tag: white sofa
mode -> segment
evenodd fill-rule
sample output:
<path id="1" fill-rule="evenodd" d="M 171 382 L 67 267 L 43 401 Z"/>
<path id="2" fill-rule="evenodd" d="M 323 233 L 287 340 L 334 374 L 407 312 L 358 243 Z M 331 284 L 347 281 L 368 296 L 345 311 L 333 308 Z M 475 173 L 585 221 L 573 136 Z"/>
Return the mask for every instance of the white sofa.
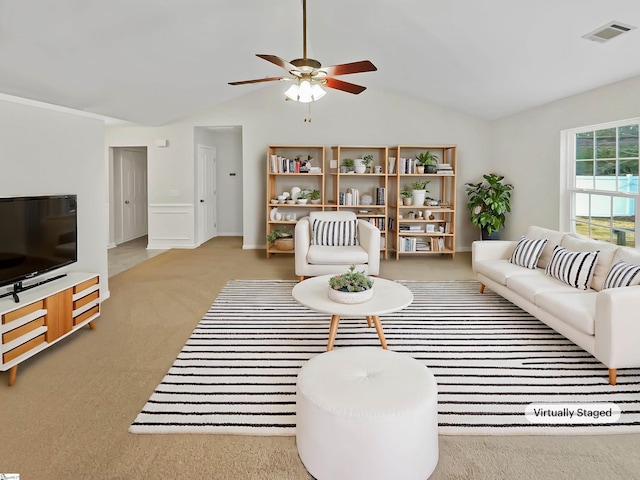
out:
<path id="1" fill-rule="evenodd" d="M 531 314 L 593 355 L 609 369 L 609 383 L 616 385 L 616 373 L 618 368 L 635 368 L 640 367 L 640 286 L 602 289 L 609 268 L 621 260 L 635 265 L 640 265 L 640 252 L 631 248 L 617 246 L 610 243 L 592 240 L 578 235 L 532 226 L 523 234 L 530 239 L 549 239 L 534 270 L 508 262 L 518 241 L 477 241 L 472 244 L 472 259 L 473 269 L 482 283 L 481 292 L 486 286 Z M 545 269 L 557 244 L 569 250 L 584 252 L 600 251 L 589 289 L 581 290 L 545 274 Z"/>
<path id="2" fill-rule="evenodd" d="M 362 219 L 357 219 L 355 213 L 348 211 L 325 211 L 323 212 L 311 212 L 309 217 L 303 217 L 296 224 L 294 235 L 295 239 L 295 273 L 301 280 L 305 277 L 333 274 L 344 273 L 348 270 L 350 265 L 354 264 L 357 270 L 376 277 L 379 273 L 380 261 L 380 230 L 371 223 Z M 312 219 L 331 222 L 357 221 L 357 245 L 343 246 L 332 246 L 316 244 L 312 244 Z"/>

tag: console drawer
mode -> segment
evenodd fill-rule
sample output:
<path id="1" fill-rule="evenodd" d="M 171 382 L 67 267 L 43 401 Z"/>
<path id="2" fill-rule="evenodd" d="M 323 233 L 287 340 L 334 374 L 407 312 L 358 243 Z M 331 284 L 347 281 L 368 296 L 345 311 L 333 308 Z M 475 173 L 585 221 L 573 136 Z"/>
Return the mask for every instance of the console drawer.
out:
<path id="1" fill-rule="evenodd" d="M 44 300 L 40 300 L 7 313 L 2 316 L 2 323 L 6 324 L 26 316 L 31 313 L 44 308 Z"/>
<path id="2" fill-rule="evenodd" d="M 42 334 L 15 348 L 3 354 L 3 362 L 8 362 L 16 358 L 32 349 L 45 342 L 45 336 L 46 335 Z"/>
<path id="3" fill-rule="evenodd" d="M 44 316 L 36 319 L 30 322 L 15 329 L 11 330 L 7 332 L 2 335 L 2 343 L 8 343 L 22 336 L 35 329 L 45 325 L 45 320 Z"/>
<path id="4" fill-rule="evenodd" d="M 99 313 L 99 305 L 95 305 L 95 306 L 79 315 L 75 317 L 74 316 L 73 322 L 74 326 L 77 325 L 95 314 Z"/>

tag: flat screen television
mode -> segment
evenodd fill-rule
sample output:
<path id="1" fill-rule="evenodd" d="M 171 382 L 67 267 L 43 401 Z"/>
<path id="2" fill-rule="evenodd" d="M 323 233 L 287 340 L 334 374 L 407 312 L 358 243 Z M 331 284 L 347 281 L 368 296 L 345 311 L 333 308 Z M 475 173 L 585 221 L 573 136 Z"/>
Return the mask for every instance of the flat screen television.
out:
<path id="1" fill-rule="evenodd" d="M 22 281 L 68 265 L 77 261 L 77 195 L 51 195 L 49 196 L 40 196 L 0 198 L 0 287 L 13 284 L 16 290 L 22 289 Z"/>

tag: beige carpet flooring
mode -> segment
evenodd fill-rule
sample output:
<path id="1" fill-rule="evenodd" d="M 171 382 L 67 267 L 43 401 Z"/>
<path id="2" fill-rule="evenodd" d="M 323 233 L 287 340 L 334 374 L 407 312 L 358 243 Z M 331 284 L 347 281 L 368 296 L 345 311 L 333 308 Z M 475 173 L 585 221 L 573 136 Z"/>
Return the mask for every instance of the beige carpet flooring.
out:
<path id="1" fill-rule="evenodd" d="M 293 279 L 293 256 L 277 256 L 267 261 L 263 251 L 242 251 L 239 238 L 219 237 L 194 250 L 170 250 L 109 279 L 111 298 L 105 302 L 94 332 L 86 328 L 19 366 L 15 386 L 7 387 L 8 372 L 0 373 L 0 473 L 20 473 L 23 480 L 68 479 L 311 479 L 298 457 L 294 437 L 259 437 L 216 435 L 133 435 L 126 430 L 162 378 L 190 334 L 228 279 Z M 503 437 L 440 436 L 440 461 L 431 479 L 640 479 L 640 435 L 607 436 Z M 472 279 L 469 254 L 459 253 L 453 261 L 449 258 L 410 258 L 383 261 L 381 276 L 394 279 L 421 280 Z"/>

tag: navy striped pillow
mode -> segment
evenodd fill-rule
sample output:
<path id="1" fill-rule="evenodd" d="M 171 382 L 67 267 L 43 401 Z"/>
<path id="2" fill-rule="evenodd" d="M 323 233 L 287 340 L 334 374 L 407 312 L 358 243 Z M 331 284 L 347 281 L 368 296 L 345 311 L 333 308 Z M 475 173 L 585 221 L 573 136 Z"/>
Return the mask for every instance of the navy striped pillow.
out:
<path id="1" fill-rule="evenodd" d="M 333 246 L 354 246 L 359 245 L 357 234 L 357 219 L 345 221 L 327 221 L 312 219 L 312 245 Z"/>
<path id="2" fill-rule="evenodd" d="M 612 266 L 606 277 L 603 285 L 603 289 L 630 286 L 640 284 L 640 265 L 631 264 L 621 261 Z"/>
<path id="3" fill-rule="evenodd" d="M 539 259 L 545 246 L 549 239 L 529 239 L 522 235 L 509 260 L 510 263 L 530 269 L 535 269 Z"/>
<path id="4" fill-rule="evenodd" d="M 590 287 L 590 283 L 594 273 L 599 251 L 589 252 L 574 252 L 557 245 L 553 251 L 552 257 L 546 269 L 545 273 L 571 286 L 582 290 L 586 290 Z"/>

